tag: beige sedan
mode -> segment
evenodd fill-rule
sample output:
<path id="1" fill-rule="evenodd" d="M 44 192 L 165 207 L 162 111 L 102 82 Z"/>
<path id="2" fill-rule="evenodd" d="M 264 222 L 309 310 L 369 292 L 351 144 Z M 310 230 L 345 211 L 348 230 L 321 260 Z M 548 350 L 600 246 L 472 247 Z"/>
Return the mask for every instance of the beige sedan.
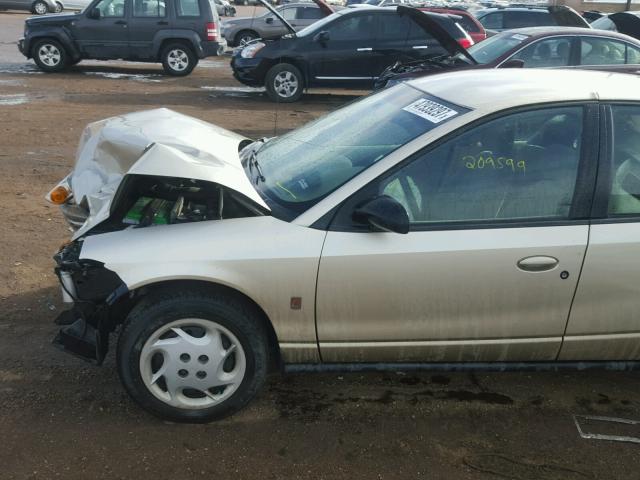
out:
<path id="1" fill-rule="evenodd" d="M 165 109 L 131 114 L 90 125 L 82 138 L 75 170 L 48 194 L 77 229 L 71 242 L 56 255 L 58 273 L 69 309 L 57 319 L 63 326 L 56 340 L 62 348 L 100 363 L 107 352 L 109 332 L 118 331 L 117 364 L 125 388 L 140 405 L 160 417 L 180 421 L 209 421 L 239 410 L 258 392 L 270 367 L 303 369 L 435 367 L 440 368 L 539 368 L 617 366 L 640 359 L 640 266 L 640 78 L 595 72 L 504 69 L 437 75 L 402 84 L 368 97 L 280 137 L 255 141 Z"/>

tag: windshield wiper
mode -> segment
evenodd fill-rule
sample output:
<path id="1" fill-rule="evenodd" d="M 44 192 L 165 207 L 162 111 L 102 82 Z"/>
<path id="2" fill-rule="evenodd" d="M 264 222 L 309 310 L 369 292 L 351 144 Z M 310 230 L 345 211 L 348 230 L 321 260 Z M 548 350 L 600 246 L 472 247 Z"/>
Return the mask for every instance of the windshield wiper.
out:
<path id="1" fill-rule="evenodd" d="M 252 173 L 253 168 L 255 167 L 257 173 L 256 180 L 257 185 L 258 181 L 265 182 L 265 178 L 262 171 L 257 159 L 257 149 L 249 153 L 249 160 L 248 164 L 249 168 L 249 172 Z"/>

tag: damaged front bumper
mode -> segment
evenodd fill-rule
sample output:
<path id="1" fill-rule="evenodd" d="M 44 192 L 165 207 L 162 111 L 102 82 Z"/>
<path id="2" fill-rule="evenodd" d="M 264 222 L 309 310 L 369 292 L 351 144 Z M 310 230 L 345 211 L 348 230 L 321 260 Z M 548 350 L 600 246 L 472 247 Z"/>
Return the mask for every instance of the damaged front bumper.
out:
<path id="1" fill-rule="evenodd" d="M 109 335 L 122 318 L 119 311 L 128 296 L 128 288 L 117 274 L 106 268 L 100 262 L 79 258 L 83 242 L 77 241 L 64 246 L 54 257 L 56 264 L 55 272 L 60 282 L 63 301 L 71 307 L 64 311 L 55 319 L 55 323 L 62 326 L 53 343 L 62 350 L 97 364 L 101 364 L 108 350 Z"/>

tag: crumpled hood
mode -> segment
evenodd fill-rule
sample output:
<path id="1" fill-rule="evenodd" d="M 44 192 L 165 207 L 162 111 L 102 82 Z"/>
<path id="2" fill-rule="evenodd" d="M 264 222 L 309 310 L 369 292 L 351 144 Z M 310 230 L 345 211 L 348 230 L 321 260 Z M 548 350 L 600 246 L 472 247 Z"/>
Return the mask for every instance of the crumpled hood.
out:
<path id="1" fill-rule="evenodd" d="M 109 216 L 110 203 L 125 175 L 136 174 L 190 178 L 217 183 L 240 193 L 264 208 L 268 208 L 247 177 L 241 164 L 238 149 L 240 143 L 246 138 L 224 129 L 168 109 L 164 108 L 114 117 L 91 124 L 85 129 L 78 149 L 75 168 L 60 184 L 69 186 L 73 194 L 72 201 L 89 209 L 89 218 L 74 234 L 74 239 L 82 235 Z"/>

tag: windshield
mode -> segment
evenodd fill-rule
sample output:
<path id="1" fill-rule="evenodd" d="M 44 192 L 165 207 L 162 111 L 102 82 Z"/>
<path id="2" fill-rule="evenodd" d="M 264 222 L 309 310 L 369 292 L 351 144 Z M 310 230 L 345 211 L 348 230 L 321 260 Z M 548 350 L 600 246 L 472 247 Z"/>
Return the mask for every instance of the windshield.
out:
<path id="1" fill-rule="evenodd" d="M 517 33 L 507 32 L 492 36 L 483 41 L 472 46 L 467 49 L 474 59 L 480 64 L 486 64 L 492 62 L 505 53 L 521 44 L 530 37 L 528 35 Z M 458 53 L 457 59 L 465 60 L 465 57 Z"/>
<path id="2" fill-rule="evenodd" d="M 366 97 L 287 134 L 266 142 L 254 156 L 258 166 L 245 165 L 249 178 L 271 207 L 275 202 L 274 215 L 278 212 L 288 220 L 292 219 L 346 182 L 396 149 L 448 120 L 467 110 L 431 96 L 406 84 L 402 84 Z"/>

